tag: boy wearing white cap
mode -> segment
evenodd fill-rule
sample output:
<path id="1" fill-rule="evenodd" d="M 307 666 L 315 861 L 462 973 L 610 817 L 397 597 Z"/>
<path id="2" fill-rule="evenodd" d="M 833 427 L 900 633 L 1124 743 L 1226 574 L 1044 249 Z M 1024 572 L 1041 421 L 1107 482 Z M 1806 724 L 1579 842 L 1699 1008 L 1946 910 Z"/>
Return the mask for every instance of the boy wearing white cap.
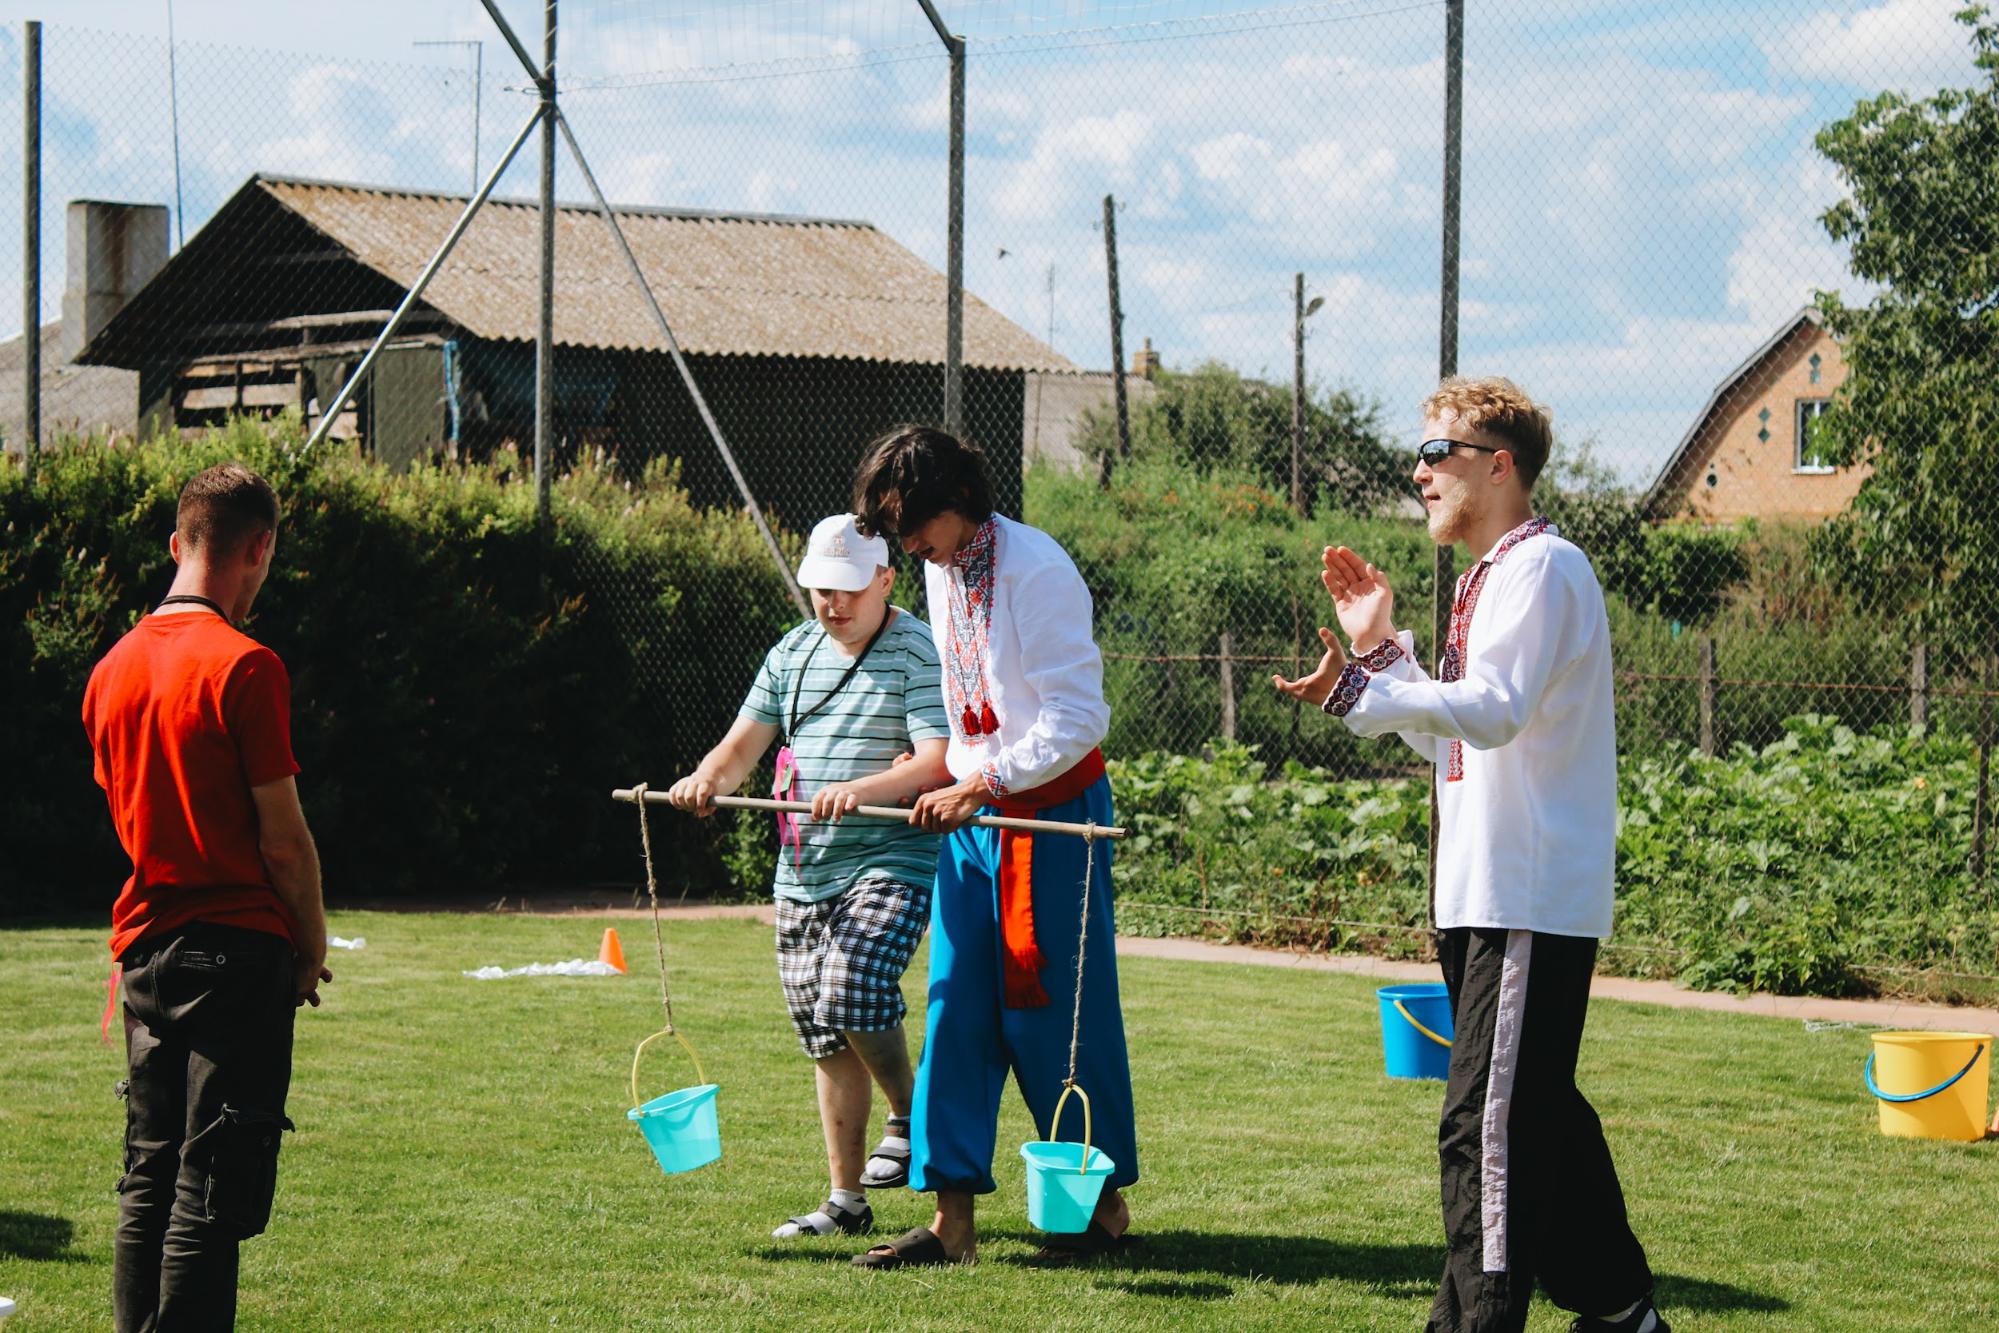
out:
<path id="1" fill-rule="evenodd" d="M 843 816 L 862 804 L 896 805 L 950 781 L 944 758 L 949 735 L 941 695 L 939 658 L 928 626 L 887 602 L 895 578 L 884 540 L 860 535 L 851 516 L 839 514 L 816 525 L 796 578 L 810 592 L 815 617 L 787 633 L 769 652 L 727 736 L 668 793 L 673 805 L 702 816 L 714 813 L 713 798 L 735 791 L 775 740 L 781 739 L 773 795 L 812 804 L 810 819 L 780 816 L 780 854 L 774 881 L 779 975 L 800 1044 L 815 1061 L 818 1100 L 828 1157 L 831 1195 L 816 1211 L 789 1219 L 772 1234 L 780 1238 L 867 1233 L 874 1223 L 864 1190 L 902 1186 L 907 1180 L 912 1072 L 903 1025 L 906 1010 L 899 983 L 928 921 L 939 839 L 909 824 Z M 890 1104 L 886 1134 L 871 1154 L 864 1151 L 874 1083 Z"/>

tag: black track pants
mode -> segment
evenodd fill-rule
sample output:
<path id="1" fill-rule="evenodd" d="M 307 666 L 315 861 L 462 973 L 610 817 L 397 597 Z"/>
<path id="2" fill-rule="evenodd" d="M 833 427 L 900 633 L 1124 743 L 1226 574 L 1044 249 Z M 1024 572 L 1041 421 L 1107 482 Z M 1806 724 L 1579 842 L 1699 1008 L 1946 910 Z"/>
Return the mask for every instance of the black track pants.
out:
<path id="1" fill-rule="evenodd" d="M 1443 1213 L 1449 1248 L 1447 1267 L 1427 1328 L 1434 1333 L 1512 1333 L 1523 1328 L 1537 1279 L 1555 1304 L 1586 1315 L 1614 1314 L 1649 1293 L 1653 1282 L 1642 1248 L 1630 1230 L 1619 1184 L 1599 1120 L 1574 1081 L 1597 943 L 1594 939 L 1515 931 L 1459 928 L 1439 932 L 1440 957 L 1452 1004 L 1455 1036 L 1439 1135 Z"/>

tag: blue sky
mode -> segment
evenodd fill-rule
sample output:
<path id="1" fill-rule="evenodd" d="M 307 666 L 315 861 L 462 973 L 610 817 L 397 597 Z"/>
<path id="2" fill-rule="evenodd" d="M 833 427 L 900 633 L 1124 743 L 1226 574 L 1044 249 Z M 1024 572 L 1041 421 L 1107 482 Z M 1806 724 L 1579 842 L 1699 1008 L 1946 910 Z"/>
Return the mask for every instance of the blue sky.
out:
<path id="1" fill-rule="evenodd" d="M 1327 302 L 1310 326 L 1309 373 L 1380 397 L 1399 430 L 1435 376 L 1443 5 L 1412 0 L 1253 4 L 1183 0 L 968 0 L 939 6 L 970 42 L 967 285 L 993 305 L 1091 367 L 1108 363 L 1100 199 L 1116 193 L 1128 350 L 1148 336 L 1174 366 L 1216 356 L 1251 372 L 1287 373 L 1291 273 Z M 1975 78 L 1952 0 L 1683 0 L 1469 0 L 1467 29 L 1462 368 L 1513 374 L 1632 480 L 1647 481 L 1720 379 L 1820 287 L 1851 286 L 1816 221 L 1840 185 L 1810 145 L 1816 129 L 1883 87 L 1919 93 Z M 561 42 L 569 112 L 610 195 L 619 201 L 867 218 L 942 267 L 946 65 L 917 6 L 897 0 L 568 0 Z M 414 42 L 485 39 L 480 148 L 488 165 L 527 112 L 518 69 L 473 0 L 349 0 L 338 7 L 182 0 L 175 4 L 182 188 L 190 231 L 256 169 L 462 191 L 471 177 L 471 90 L 466 52 Z M 0 98 L 18 107 L 20 19 L 61 17 L 47 32 L 44 310 L 60 301 L 62 201 L 83 196 L 173 201 L 163 0 L 0 1 Z M 0 236 L 0 329 L 19 325 L 19 235 Z M 19 136 L 0 136 L 0 168 L 18 217 Z M 538 51 L 540 6 L 512 0 L 503 7 Z M 502 190 L 532 193 L 532 148 Z"/>

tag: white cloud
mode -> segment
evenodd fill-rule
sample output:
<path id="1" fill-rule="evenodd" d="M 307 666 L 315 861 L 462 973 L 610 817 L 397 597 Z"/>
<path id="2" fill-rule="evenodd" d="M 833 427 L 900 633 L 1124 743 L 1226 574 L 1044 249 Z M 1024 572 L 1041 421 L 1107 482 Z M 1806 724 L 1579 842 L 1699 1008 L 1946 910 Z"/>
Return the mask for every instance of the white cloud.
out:
<path id="1" fill-rule="evenodd" d="M 1822 11 L 1791 26 L 1763 43 L 1765 54 L 1778 74 L 1872 90 L 1890 87 L 1920 94 L 1948 84 L 1967 84 L 1976 78 L 1966 28 L 1953 19 L 1965 0 L 1886 0 L 1879 4 L 1853 12 Z"/>
<path id="2" fill-rule="evenodd" d="M 1152 121 L 1145 113 L 1127 107 L 1107 116 L 1088 115 L 1046 126 L 1037 136 L 1029 158 L 1008 170 L 992 201 L 1001 217 L 1019 219 L 1062 208 L 1084 194 L 1115 192 L 1133 182 L 1132 167 L 1152 132 Z"/>

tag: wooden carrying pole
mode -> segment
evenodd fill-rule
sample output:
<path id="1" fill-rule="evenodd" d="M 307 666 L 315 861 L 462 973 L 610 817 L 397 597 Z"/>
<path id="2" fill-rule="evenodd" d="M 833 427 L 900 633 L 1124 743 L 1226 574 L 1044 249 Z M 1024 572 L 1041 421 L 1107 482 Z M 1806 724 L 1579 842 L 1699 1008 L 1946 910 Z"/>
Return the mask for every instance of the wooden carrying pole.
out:
<path id="1" fill-rule="evenodd" d="M 1118 840 L 1127 837 L 1127 830 L 1120 826 L 1103 826 L 1079 823 L 977 815 L 968 823 L 980 827 L 1013 830 L 1034 833 L 1051 833 Z M 810 815 L 813 806 L 805 802 L 718 795 L 713 801 L 717 807 Z M 911 822 L 912 811 L 902 808 L 863 805 L 847 813 L 872 818 Z M 645 799 L 648 804 L 671 804 L 665 791 L 646 790 Z M 628 803 L 635 802 L 634 789 L 613 790 L 612 799 Z"/>

